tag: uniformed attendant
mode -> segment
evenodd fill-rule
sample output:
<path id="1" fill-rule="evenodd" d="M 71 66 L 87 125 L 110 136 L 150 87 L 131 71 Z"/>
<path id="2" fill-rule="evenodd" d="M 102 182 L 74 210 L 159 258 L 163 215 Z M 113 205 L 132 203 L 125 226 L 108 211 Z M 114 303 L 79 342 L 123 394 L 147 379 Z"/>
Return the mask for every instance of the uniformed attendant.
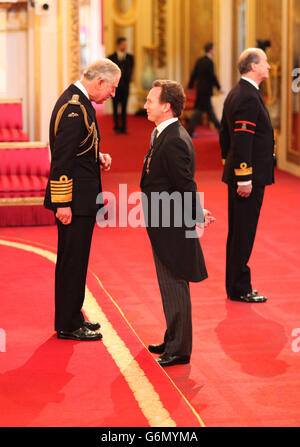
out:
<path id="1" fill-rule="evenodd" d="M 264 51 L 255 48 L 244 50 L 239 59 L 239 69 L 241 76 L 239 83 L 231 90 L 225 101 L 221 124 L 220 141 L 224 165 L 223 180 L 228 186 L 228 220 L 229 224 L 226 257 L 226 290 L 229 299 L 247 302 L 265 302 L 267 298 L 252 288 L 250 269 L 248 263 L 252 250 L 264 194 L 265 186 L 274 183 L 274 135 L 270 117 L 263 98 L 259 90 L 260 83 L 268 77 L 270 66 Z"/>
<path id="2" fill-rule="evenodd" d="M 99 323 L 85 322 L 81 309 L 84 301 L 86 277 L 92 236 L 96 215 L 101 205 L 96 203 L 97 195 L 102 192 L 100 171 L 101 167 L 106 170 L 110 169 L 111 161 L 109 154 L 100 154 L 99 149 L 100 136 L 95 111 L 91 101 L 100 104 L 109 98 L 114 96 L 120 77 L 120 70 L 113 62 L 107 59 L 100 59 L 89 66 L 84 72 L 82 79 L 71 85 L 65 90 L 58 100 L 52 113 L 50 124 L 50 138 L 51 160 L 50 174 L 45 197 L 45 207 L 54 211 L 58 230 L 58 241 L 57 258 L 55 274 L 55 329 L 59 338 L 81 340 L 94 340 L 101 339 L 102 335 L 95 331 L 100 328 Z"/>

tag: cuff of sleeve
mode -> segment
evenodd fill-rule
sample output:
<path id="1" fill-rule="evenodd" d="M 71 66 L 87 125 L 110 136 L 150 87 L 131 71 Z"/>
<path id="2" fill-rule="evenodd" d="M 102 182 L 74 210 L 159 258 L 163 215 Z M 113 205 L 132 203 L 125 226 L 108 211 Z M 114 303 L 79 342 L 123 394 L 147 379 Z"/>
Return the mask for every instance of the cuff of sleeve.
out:
<path id="1" fill-rule="evenodd" d="M 240 186 L 246 186 L 252 184 L 252 181 L 250 180 L 248 181 L 239 181 L 236 183 Z"/>

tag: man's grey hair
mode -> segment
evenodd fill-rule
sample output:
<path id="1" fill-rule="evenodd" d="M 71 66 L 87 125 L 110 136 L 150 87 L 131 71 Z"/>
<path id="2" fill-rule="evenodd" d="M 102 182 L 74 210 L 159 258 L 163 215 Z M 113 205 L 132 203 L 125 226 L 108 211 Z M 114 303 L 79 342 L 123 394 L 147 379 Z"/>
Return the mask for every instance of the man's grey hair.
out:
<path id="1" fill-rule="evenodd" d="M 84 70 L 83 75 L 86 80 L 93 80 L 96 78 L 100 78 L 106 81 L 111 81 L 116 75 L 121 73 L 119 67 L 113 62 L 109 59 L 103 58 L 96 61 L 91 64 Z"/>
<path id="2" fill-rule="evenodd" d="M 250 48 L 246 50 L 240 55 L 240 57 L 238 63 L 238 68 L 241 75 L 248 73 L 252 70 L 251 64 L 253 63 L 258 64 L 260 61 L 262 55 L 266 56 L 266 54 L 262 49 L 256 48 Z"/>

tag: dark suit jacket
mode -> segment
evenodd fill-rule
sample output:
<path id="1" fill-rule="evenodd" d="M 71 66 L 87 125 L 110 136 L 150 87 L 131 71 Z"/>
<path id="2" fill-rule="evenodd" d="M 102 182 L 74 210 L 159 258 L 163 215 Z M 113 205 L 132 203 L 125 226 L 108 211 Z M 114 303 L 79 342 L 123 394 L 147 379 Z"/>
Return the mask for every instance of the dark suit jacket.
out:
<path id="1" fill-rule="evenodd" d="M 274 183 L 274 135 L 268 111 L 260 92 L 251 84 L 248 81 L 241 79 L 239 83 L 232 89 L 225 100 L 220 133 L 220 143 L 222 151 L 222 157 L 225 162 L 224 171 L 222 180 L 228 184 L 236 184 L 237 181 L 243 181 L 252 180 L 253 185 L 260 185 L 262 186 Z"/>
<path id="2" fill-rule="evenodd" d="M 118 57 L 117 52 L 114 53 L 108 56 L 108 58 L 118 65 L 121 71 L 121 76 L 117 90 L 118 91 L 124 90 L 128 90 L 131 79 L 134 66 L 134 59 L 133 55 L 127 53 L 125 59 L 123 60 L 119 60 Z"/>
<path id="3" fill-rule="evenodd" d="M 100 174 L 99 147 L 100 136 L 97 123 L 95 110 L 90 101 L 75 85 L 71 84 L 63 93 L 58 100 L 53 110 L 50 123 L 50 138 L 51 160 L 50 174 L 45 195 L 45 207 L 56 211 L 57 207 L 65 207 L 70 206 L 74 215 L 82 215 L 95 216 L 100 206 L 96 204 L 96 197 L 102 191 Z"/>
<path id="4" fill-rule="evenodd" d="M 150 153 L 146 156 L 140 184 L 144 197 L 143 205 L 146 222 L 148 217 L 147 231 L 154 250 L 161 261 L 173 274 L 188 281 L 198 282 L 208 277 L 201 247 L 198 238 L 186 238 L 186 230 L 195 229 L 195 225 L 185 225 L 183 217 L 181 226 L 177 226 L 175 208 L 179 210 L 189 203 L 186 209 L 191 212 L 192 218 L 198 221 L 203 220 L 203 212 L 200 205 L 196 207 L 198 198 L 197 186 L 194 180 L 195 165 L 196 161 L 194 148 L 190 137 L 179 121 L 170 125 L 159 135 L 154 144 L 154 150 L 151 159 L 149 174 L 146 172 L 147 160 Z M 160 203 L 159 212 L 155 213 L 151 206 L 151 198 L 156 193 L 174 193 L 175 201 Z M 164 212 L 170 210 L 170 225 L 166 227 L 163 221 Z M 186 203 L 184 192 L 190 193 Z M 153 226 L 156 216 L 158 221 Z"/>
<path id="5" fill-rule="evenodd" d="M 196 97 L 195 108 L 202 109 L 206 109 L 211 97 L 213 94 L 213 87 L 216 87 L 219 91 L 221 87 L 218 80 L 215 74 L 213 61 L 206 55 L 197 60 L 191 75 L 188 88 L 192 89 L 196 82 L 197 95 Z"/>

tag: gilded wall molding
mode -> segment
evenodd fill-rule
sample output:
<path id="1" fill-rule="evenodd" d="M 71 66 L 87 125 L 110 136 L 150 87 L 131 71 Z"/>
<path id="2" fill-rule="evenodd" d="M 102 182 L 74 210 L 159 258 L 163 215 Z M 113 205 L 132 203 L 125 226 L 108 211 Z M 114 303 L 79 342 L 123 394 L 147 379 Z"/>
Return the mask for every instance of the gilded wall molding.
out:
<path id="1" fill-rule="evenodd" d="M 34 17 L 34 91 L 35 113 L 35 139 L 38 140 L 40 139 L 41 131 L 41 116 L 40 118 L 41 110 L 41 103 L 40 105 L 41 97 L 41 42 L 40 21 L 40 17 L 35 14 Z"/>
<path id="2" fill-rule="evenodd" d="M 158 68 L 164 68 L 166 65 L 166 58 L 167 54 L 166 47 L 166 43 L 167 21 L 166 12 L 167 0 L 157 0 L 157 56 Z"/>
<path id="3" fill-rule="evenodd" d="M 79 79 L 80 75 L 80 48 L 79 25 L 79 8 L 77 0 L 68 0 L 67 22 L 68 34 L 68 52 L 67 50 L 68 58 L 68 77 L 69 83 L 75 82 Z"/>
<path id="4" fill-rule="evenodd" d="M 288 0 L 288 72 L 287 105 L 287 121 L 288 125 L 287 130 L 287 159 L 288 161 L 297 165 L 300 165 L 300 154 L 299 150 L 300 144 L 298 143 L 299 147 L 293 146 L 293 136 L 294 132 L 293 123 L 293 108 L 295 107 L 293 95 L 294 96 L 291 84 L 293 79 L 291 75 L 294 68 L 295 68 L 294 53 L 295 50 L 294 45 L 294 28 L 297 18 L 297 11 L 300 17 L 300 12 L 299 7 L 296 12 L 296 7 L 295 0 Z M 300 30 L 300 18 L 298 24 Z M 300 112 L 298 114 L 300 117 Z M 300 93 L 296 94 L 299 95 Z"/>
<path id="5" fill-rule="evenodd" d="M 115 17 L 114 18 L 118 23 L 119 19 L 122 23 L 126 23 L 126 26 L 137 20 L 137 0 L 133 0 L 132 7 L 127 12 L 123 12 L 119 10 L 118 4 L 118 0 L 114 0 L 113 5 L 113 9 Z"/>

